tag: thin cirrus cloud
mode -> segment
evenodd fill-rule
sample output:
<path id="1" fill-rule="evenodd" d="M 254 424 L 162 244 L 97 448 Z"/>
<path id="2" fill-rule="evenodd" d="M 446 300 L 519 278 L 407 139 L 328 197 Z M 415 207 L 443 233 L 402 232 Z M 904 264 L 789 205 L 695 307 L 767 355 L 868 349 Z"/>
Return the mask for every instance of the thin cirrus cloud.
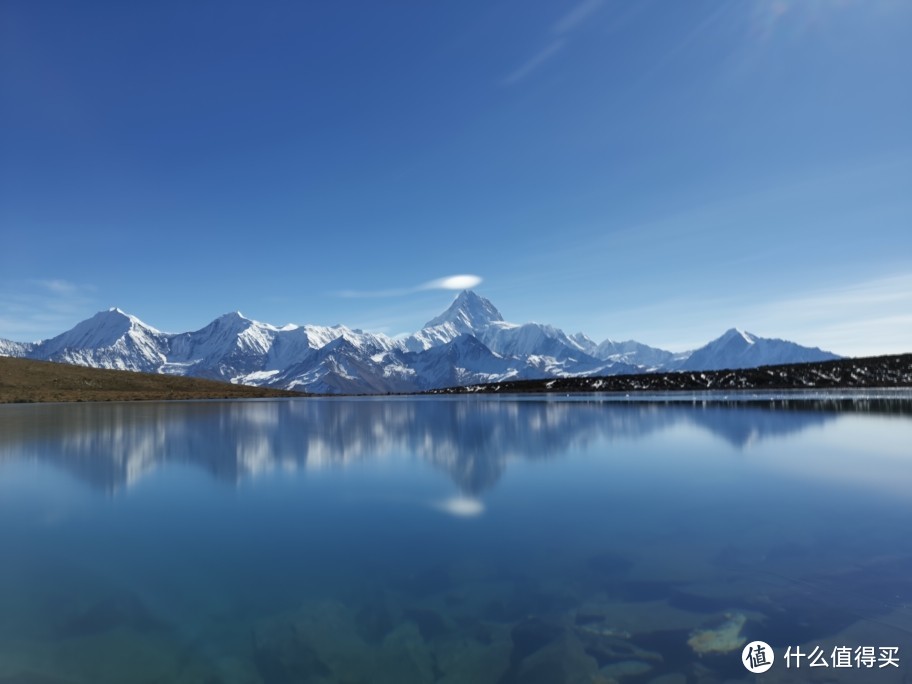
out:
<path id="1" fill-rule="evenodd" d="M 605 0 L 584 0 L 557 22 L 552 27 L 553 32 L 559 34 L 566 33 L 576 28 L 590 18 L 594 13 L 598 11 Z"/>
<path id="2" fill-rule="evenodd" d="M 338 297 L 353 298 L 379 298 L 404 296 L 427 290 L 461 290 L 474 288 L 484 281 L 480 276 L 469 274 L 459 274 L 436 279 L 412 287 L 377 290 L 344 290 L 336 293 Z"/>
<path id="3" fill-rule="evenodd" d="M 604 0 L 584 0 L 551 26 L 551 33 L 554 37 L 544 47 L 507 76 L 501 82 L 503 86 L 510 86 L 521 82 L 560 52 L 567 42 L 567 36 L 575 29 L 582 25 L 601 8 Z"/>
<path id="4" fill-rule="evenodd" d="M 751 320 L 776 334 L 781 331 L 783 335 L 808 341 L 843 355 L 862 356 L 908 352 L 912 333 L 912 273 L 899 273 L 811 292 L 755 307 L 748 312 Z"/>
<path id="5" fill-rule="evenodd" d="M 80 290 L 80 286 L 68 281 L 60 279 L 37 279 L 32 281 L 36 285 L 46 290 L 51 293 L 61 295 L 67 295 L 76 293 Z"/>

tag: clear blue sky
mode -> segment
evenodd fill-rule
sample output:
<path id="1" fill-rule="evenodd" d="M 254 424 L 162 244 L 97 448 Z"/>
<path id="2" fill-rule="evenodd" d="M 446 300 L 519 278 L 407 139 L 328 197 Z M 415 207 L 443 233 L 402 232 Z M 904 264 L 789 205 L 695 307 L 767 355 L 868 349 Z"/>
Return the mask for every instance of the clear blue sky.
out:
<path id="1" fill-rule="evenodd" d="M 272 323 L 341 323 L 394 334 L 414 330 L 448 305 L 455 292 L 421 285 L 455 274 L 475 274 L 484 280 L 474 289 L 494 302 L 509 320 L 547 322 L 597 338 L 634 339 L 678 350 L 701 344 L 732 326 L 851 354 L 912 351 L 912 3 L 896 0 L 830 0 L 482 2 L 45 2 L 5 0 L 0 15 L 0 337 L 23 340 L 53 336 L 104 307 L 119 306 L 164 331 L 195 330 L 227 310 Z"/>

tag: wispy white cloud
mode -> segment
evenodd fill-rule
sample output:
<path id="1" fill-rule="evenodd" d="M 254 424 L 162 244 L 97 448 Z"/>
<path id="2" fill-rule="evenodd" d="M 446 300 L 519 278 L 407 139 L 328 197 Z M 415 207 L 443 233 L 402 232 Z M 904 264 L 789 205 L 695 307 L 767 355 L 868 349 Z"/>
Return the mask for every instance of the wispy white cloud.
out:
<path id="1" fill-rule="evenodd" d="M 505 86 L 511 86 L 522 81 L 558 54 L 565 45 L 569 35 L 592 17 L 601 7 L 605 0 L 584 0 L 552 25 L 551 32 L 554 37 L 540 50 L 502 80 L 501 84 Z"/>
<path id="2" fill-rule="evenodd" d="M 412 287 L 371 290 L 344 290 L 336 292 L 336 296 L 347 298 L 382 298 L 403 296 L 429 290 L 457 290 L 470 289 L 479 285 L 483 280 L 480 276 L 469 274 L 459 274 L 436 279 Z"/>
<path id="3" fill-rule="evenodd" d="M 552 42 L 513 72 L 503 79 L 502 84 L 508 86 L 519 82 L 525 78 L 557 54 L 564 45 L 564 39 L 557 39 Z"/>
<path id="4" fill-rule="evenodd" d="M 605 0 L 585 0 L 577 5 L 568 13 L 553 25 L 552 30 L 554 33 L 561 34 L 566 33 L 576 28 L 587 20 L 600 9 Z"/>
<path id="5" fill-rule="evenodd" d="M 38 279 L 30 281 L 52 293 L 61 294 L 65 295 L 76 293 L 80 288 L 78 285 L 62 279 L 51 279 L 45 280 Z"/>
<path id="6" fill-rule="evenodd" d="M 23 282 L 6 284 L 0 294 L 0 337 L 20 341 L 33 341 L 57 335 L 93 310 L 95 288 L 91 285 L 75 283 L 61 279 L 34 279 Z"/>
<path id="7" fill-rule="evenodd" d="M 764 39 L 772 38 L 778 33 L 782 33 L 792 40 L 807 38 L 806 34 L 828 29 L 831 22 L 845 12 L 860 9 L 866 12 L 886 13 L 902 8 L 903 3 L 895 0 L 753 0 L 753 2 L 745 5 L 751 9 L 751 30 L 754 35 Z"/>
<path id="8" fill-rule="evenodd" d="M 837 353 L 858 356 L 912 352 L 912 274 L 903 273 L 812 291 L 752 308 L 746 311 L 743 317 L 767 336 L 790 336 L 805 344 L 822 345 Z"/>

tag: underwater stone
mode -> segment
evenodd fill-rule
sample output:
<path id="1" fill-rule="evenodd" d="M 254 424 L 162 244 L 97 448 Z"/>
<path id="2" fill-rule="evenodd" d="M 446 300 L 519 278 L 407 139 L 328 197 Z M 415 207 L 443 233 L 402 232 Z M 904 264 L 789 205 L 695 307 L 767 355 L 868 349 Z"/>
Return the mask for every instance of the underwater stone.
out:
<path id="1" fill-rule="evenodd" d="M 403 623 L 385 638 L 373 669 L 368 680 L 373 684 L 433 684 L 436 678 L 433 658 L 416 626 L 410 623 Z"/>
<path id="2" fill-rule="evenodd" d="M 433 656 L 415 623 L 408 621 L 399 624 L 376 644 L 370 644 L 359 635 L 355 611 L 336 601 L 326 600 L 306 604 L 298 610 L 278 615 L 257 624 L 254 631 L 254 643 L 258 669 L 265 684 L 433 684 L 436 678 Z"/>
<path id="3" fill-rule="evenodd" d="M 327 681 L 332 673 L 328 666 L 322 662 L 313 650 L 301 642 L 291 625 L 275 625 L 273 629 L 254 631 L 254 659 L 257 669 L 264 684 L 286 684 L 292 682 L 307 684 Z"/>
<path id="4" fill-rule="evenodd" d="M 498 684 L 508 669 L 512 647 L 509 631 L 506 627 L 490 629 L 487 638 L 483 641 L 467 636 L 458 636 L 452 635 L 436 641 L 433 647 L 434 657 L 441 675 L 435 684 L 461 684 L 467 682 L 474 684 Z"/>
<path id="5" fill-rule="evenodd" d="M 449 632 L 451 628 L 440 614 L 430 609 L 416 608 L 405 610 L 404 616 L 406 619 L 412 621 L 418 628 L 423 639 L 429 641 L 441 636 Z"/>
<path id="6" fill-rule="evenodd" d="M 513 644 L 513 649 L 510 661 L 515 664 L 558 638 L 564 631 L 560 626 L 547 622 L 537 617 L 531 617 L 516 624 L 511 631 L 511 637 Z"/>
<path id="7" fill-rule="evenodd" d="M 369 643 L 375 644 L 379 643 L 391 632 L 395 625 L 392 613 L 386 601 L 381 598 L 367 603 L 355 614 L 355 629 L 360 637 Z"/>
<path id="8" fill-rule="evenodd" d="M 609 684 L 612 680 L 599 672 L 598 664 L 594 658 L 586 653 L 581 643 L 572 634 L 567 634 L 528 657 L 513 672 L 513 677 L 505 677 L 505 681 L 527 684 L 553 684 L 557 682 L 569 684 Z"/>
<path id="9" fill-rule="evenodd" d="M 741 631 L 746 622 L 746 617 L 742 614 L 727 614 L 724 621 L 720 626 L 711 629 L 697 630 L 692 633 L 687 643 L 698 655 L 711 654 L 724 654 L 741 648 L 746 641 L 746 637 L 742 636 Z"/>

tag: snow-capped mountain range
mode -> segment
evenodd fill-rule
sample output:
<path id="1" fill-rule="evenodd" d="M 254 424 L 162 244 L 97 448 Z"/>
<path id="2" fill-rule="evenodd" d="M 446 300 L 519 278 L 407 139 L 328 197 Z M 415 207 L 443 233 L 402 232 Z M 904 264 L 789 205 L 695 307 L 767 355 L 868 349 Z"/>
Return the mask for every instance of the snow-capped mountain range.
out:
<path id="1" fill-rule="evenodd" d="M 762 338 L 733 328 L 697 350 L 677 354 L 633 341 L 597 343 L 581 333 L 569 336 L 556 327 L 535 323 L 517 324 L 506 322 L 491 302 L 471 291 L 462 291 L 447 310 L 410 336 L 395 338 L 340 326 L 292 325 L 278 327 L 244 318 L 239 312 L 225 314 L 198 331 L 174 334 L 161 332 L 117 308 L 101 312 L 57 337 L 31 344 L 0 340 L 0 354 L 98 367 L 192 376 L 318 393 L 370 393 L 409 392 L 467 384 L 556 377 L 609 375 L 674 370 L 709 370 L 837 359 L 836 354 L 782 340 Z"/>

